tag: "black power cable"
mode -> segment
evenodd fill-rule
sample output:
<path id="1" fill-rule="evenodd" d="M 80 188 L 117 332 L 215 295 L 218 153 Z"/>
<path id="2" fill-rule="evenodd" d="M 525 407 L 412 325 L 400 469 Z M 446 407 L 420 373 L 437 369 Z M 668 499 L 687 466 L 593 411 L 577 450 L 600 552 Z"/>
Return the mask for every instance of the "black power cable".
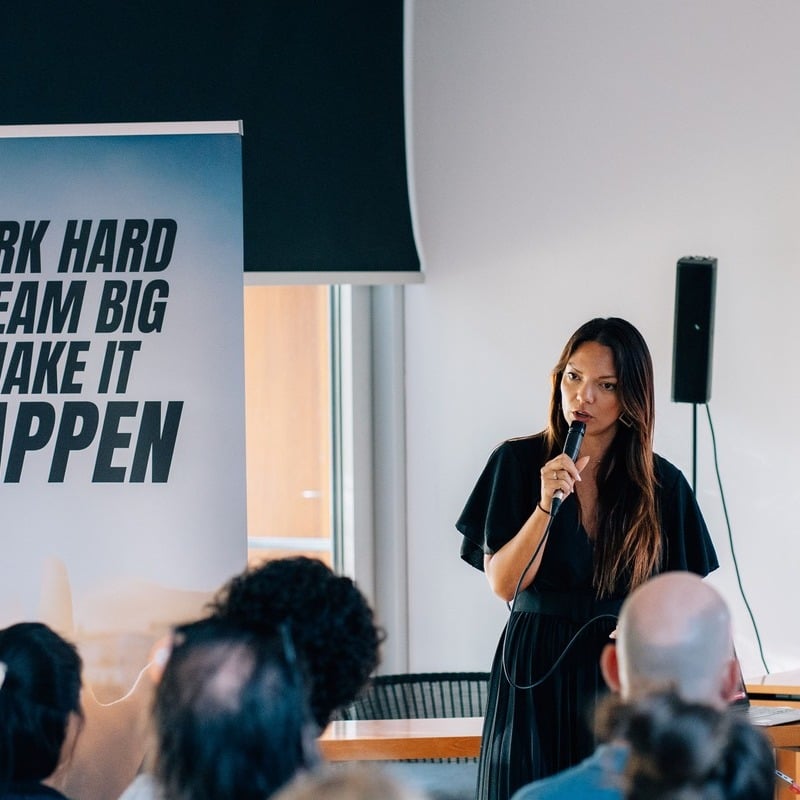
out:
<path id="1" fill-rule="evenodd" d="M 762 643 L 757 623 L 744 590 L 733 540 L 732 529 L 726 503 L 720 472 L 715 433 L 709 404 L 705 403 L 706 412 L 711 436 L 714 464 L 723 512 L 725 517 L 729 546 L 734 566 L 735 573 L 740 593 L 751 621 L 756 638 L 761 661 L 767 674 L 770 673 L 764 654 Z"/>

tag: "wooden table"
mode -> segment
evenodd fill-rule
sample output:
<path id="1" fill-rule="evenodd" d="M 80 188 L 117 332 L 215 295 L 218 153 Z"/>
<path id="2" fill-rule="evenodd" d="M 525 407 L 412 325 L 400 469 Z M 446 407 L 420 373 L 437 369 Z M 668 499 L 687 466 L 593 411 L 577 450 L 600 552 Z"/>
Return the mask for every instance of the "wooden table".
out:
<path id="1" fill-rule="evenodd" d="M 330 761 L 394 760 L 466 757 L 477 757 L 480 752 L 483 719 L 479 717 L 409 719 L 333 721 L 318 740 L 323 757 Z M 800 779 L 800 722 L 761 728 L 776 748 L 776 765 L 780 770 L 796 779 Z M 794 800 L 798 798 L 783 783 L 776 782 L 776 800 Z M 748 693 L 751 686 L 748 681 Z"/>
<path id="2" fill-rule="evenodd" d="M 800 722 L 795 723 L 788 723 L 780 725 L 766 726 L 758 726 L 760 730 L 764 732 L 776 748 L 789 748 L 796 749 L 800 748 Z M 800 778 L 800 774 L 793 776 Z"/>
<path id="3" fill-rule="evenodd" d="M 436 758 L 475 757 L 479 755 L 483 720 L 482 717 L 333 721 L 318 740 L 323 756 L 329 761 L 423 759 Z"/>
<path id="4" fill-rule="evenodd" d="M 800 706 L 800 669 L 772 674 L 746 680 L 746 688 L 751 704 Z M 772 726 L 761 728 L 775 745 L 776 764 L 777 768 L 795 780 L 800 780 L 800 723 L 789 723 L 784 725 Z M 790 788 L 782 782 L 777 781 L 776 800 L 796 800 L 798 796 L 791 792 Z"/>
<path id="5" fill-rule="evenodd" d="M 750 701 L 793 706 L 800 706 L 800 668 L 790 671 L 775 673 L 751 679 L 746 679 L 746 688 Z"/>
<path id="6" fill-rule="evenodd" d="M 332 722 L 319 739 L 320 748 L 327 759 L 332 761 L 353 760 L 397 760 L 426 758 L 475 757 L 479 755 L 483 720 L 479 717 L 459 718 L 405 719 L 342 721 Z M 800 748 L 800 722 L 761 728 L 777 748 Z"/>

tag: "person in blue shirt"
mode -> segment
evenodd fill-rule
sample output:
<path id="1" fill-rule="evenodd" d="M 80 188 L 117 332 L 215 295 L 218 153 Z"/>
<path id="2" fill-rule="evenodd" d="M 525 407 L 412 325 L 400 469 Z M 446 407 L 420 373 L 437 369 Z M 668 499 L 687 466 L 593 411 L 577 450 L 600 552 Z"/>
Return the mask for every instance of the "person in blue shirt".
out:
<path id="1" fill-rule="evenodd" d="M 635 703 L 654 693 L 671 689 L 685 702 L 697 703 L 719 710 L 726 709 L 739 683 L 738 666 L 734 655 L 730 612 L 724 600 L 710 584 L 691 572 L 673 571 L 656 576 L 634 590 L 622 605 L 614 642 L 604 648 L 600 660 L 602 673 L 608 685 L 625 703 Z M 574 767 L 522 787 L 512 796 L 514 800 L 624 800 L 624 777 L 630 751 L 627 739 L 618 736 L 599 746 L 592 755 Z"/>

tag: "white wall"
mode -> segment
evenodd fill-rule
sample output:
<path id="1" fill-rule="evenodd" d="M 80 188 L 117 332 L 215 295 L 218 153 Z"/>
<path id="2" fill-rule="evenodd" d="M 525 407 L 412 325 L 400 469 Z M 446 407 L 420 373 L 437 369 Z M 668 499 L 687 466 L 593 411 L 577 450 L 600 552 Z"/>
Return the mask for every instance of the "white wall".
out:
<path id="1" fill-rule="evenodd" d="M 656 449 L 691 475 L 691 406 L 670 401 L 675 263 L 684 254 L 718 257 L 712 412 L 722 480 L 742 582 L 757 622 L 771 672 L 800 666 L 800 643 L 794 601 L 800 542 L 795 491 L 800 469 L 795 456 L 800 389 L 794 337 L 800 243 L 800 49 L 800 4 L 793 0 L 501 0 L 409 0 L 412 43 L 409 145 L 419 241 L 426 283 L 406 288 L 406 354 L 410 636 L 410 669 L 487 669 L 507 611 L 480 574 L 461 561 L 454 522 L 490 451 L 500 440 L 544 427 L 550 369 L 570 332 L 591 316 L 623 315 L 639 327 L 651 346 L 657 373 Z M 734 608 L 738 648 L 747 676 L 763 673 L 751 622 L 737 586 L 704 409 L 699 409 L 698 495 L 723 566 L 711 578 Z"/>

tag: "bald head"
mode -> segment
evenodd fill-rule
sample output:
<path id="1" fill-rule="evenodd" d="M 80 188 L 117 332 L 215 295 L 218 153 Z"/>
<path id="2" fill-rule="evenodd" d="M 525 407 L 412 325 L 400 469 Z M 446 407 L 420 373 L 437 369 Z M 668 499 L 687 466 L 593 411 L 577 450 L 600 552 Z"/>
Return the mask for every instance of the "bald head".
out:
<path id="1" fill-rule="evenodd" d="M 687 572 L 669 572 L 655 577 L 636 589 L 623 605 L 618 624 L 616 644 L 620 690 L 624 699 L 633 699 L 652 690 L 672 688 L 686 700 L 721 705 L 725 703 L 731 692 L 734 673 L 732 635 L 730 613 L 723 599 L 713 587 L 694 574 Z"/>

